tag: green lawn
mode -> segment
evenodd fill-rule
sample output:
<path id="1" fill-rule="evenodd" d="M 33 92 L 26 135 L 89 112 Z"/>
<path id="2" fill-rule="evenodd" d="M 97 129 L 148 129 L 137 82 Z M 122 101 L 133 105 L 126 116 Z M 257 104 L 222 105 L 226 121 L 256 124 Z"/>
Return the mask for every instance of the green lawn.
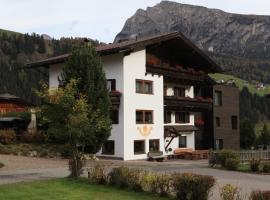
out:
<path id="1" fill-rule="evenodd" d="M 253 95 L 255 93 L 261 96 L 263 96 L 270 93 L 270 85 L 266 85 L 266 88 L 262 90 L 263 89 L 259 90 L 256 89 L 254 84 L 232 75 L 222 74 L 217 73 L 215 74 L 210 74 L 211 77 L 216 80 L 222 80 L 226 81 L 231 79 L 235 80 L 235 83 L 240 90 L 242 90 L 242 89 L 245 85 Z"/>
<path id="2" fill-rule="evenodd" d="M 72 180 L 66 179 L 56 179 L 54 180 L 44 181 L 40 181 L 28 183 L 20 183 L 0 186 L 0 199 L 7 200 L 71 200 L 122 200 L 155 200 L 165 200 L 168 198 L 160 198 L 154 195 L 117 189 L 112 187 L 99 185 L 93 185 L 88 182 L 87 179 Z"/>

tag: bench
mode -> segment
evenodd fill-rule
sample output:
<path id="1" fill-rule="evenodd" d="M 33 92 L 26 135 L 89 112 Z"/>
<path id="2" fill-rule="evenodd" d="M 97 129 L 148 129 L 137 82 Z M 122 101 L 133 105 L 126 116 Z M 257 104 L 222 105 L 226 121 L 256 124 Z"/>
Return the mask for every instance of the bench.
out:
<path id="1" fill-rule="evenodd" d="M 181 158 L 193 160 L 194 159 L 204 159 L 208 158 L 208 150 L 194 150 L 191 148 L 178 148 L 174 150 L 174 157 L 179 158 L 179 157 Z"/>
<path id="2" fill-rule="evenodd" d="M 148 155 L 148 160 L 151 161 L 163 162 L 166 158 L 166 156 L 162 154 L 164 153 L 161 151 L 157 152 L 149 152 Z"/>

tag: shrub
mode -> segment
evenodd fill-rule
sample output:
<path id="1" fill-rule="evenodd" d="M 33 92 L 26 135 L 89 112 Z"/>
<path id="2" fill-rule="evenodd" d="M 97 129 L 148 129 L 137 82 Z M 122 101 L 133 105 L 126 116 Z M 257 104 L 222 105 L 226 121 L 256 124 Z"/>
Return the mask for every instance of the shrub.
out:
<path id="1" fill-rule="evenodd" d="M 12 129 L 8 129 L 4 130 L 0 130 L 0 143 L 5 144 L 9 144 L 15 141 L 16 139 L 16 134 L 14 130 Z"/>
<path id="2" fill-rule="evenodd" d="M 270 200 L 270 191 L 253 191 L 251 194 L 250 199 L 253 200 Z"/>
<path id="3" fill-rule="evenodd" d="M 215 180 L 213 177 L 209 176 L 205 176 L 187 173 L 184 174 L 176 175 L 175 176 L 173 184 L 174 190 L 176 192 L 176 196 L 177 200 L 207 200 L 208 198 L 209 193 L 211 189 L 214 185 L 215 184 Z"/>
<path id="4" fill-rule="evenodd" d="M 261 160 L 252 159 L 249 164 L 250 164 L 250 168 L 252 172 L 258 172 L 259 171 L 260 161 Z"/>
<path id="5" fill-rule="evenodd" d="M 146 176 L 149 180 L 148 185 L 149 183 L 149 191 L 153 193 L 157 194 L 160 196 L 169 196 L 169 195 L 171 192 L 171 190 L 173 182 L 172 175 L 168 174 L 152 174 L 149 176 L 150 175 L 144 175 L 145 178 Z M 150 177 L 150 180 L 149 178 Z"/>
<path id="6" fill-rule="evenodd" d="M 262 172 L 266 173 L 270 173 L 270 162 L 265 162 L 267 163 L 263 163 L 262 166 Z"/>
<path id="7" fill-rule="evenodd" d="M 240 163 L 240 159 L 238 158 L 227 158 L 225 164 L 224 168 L 225 167 L 227 169 L 232 170 L 236 170 L 238 167 Z"/>
<path id="8" fill-rule="evenodd" d="M 244 199 L 241 196 L 237 187 L 230 184 L 226 184 L 228 185 L 223 186 L 220 191 L 220 196 L 221 200 L 239 200 Z"/>
<path id="9" fill-rule="evenodd" d="M 98 184 L 107 184 L 107 175 L 106 175 L 104 167 L 100 166 L 101 165 L 98 165 L 94 166 L 94 168 L 91 168 L 88 172 L 88 177 L 91 182 Z"/>
<path id="10" fill-rule="evenodd" d="M 220 151 L 218 151 L 216 157 L 217 155 L 217 164 L 220 164 L 221 166 L 226 168 L 226 163 L 227 159 L 233 159 L 238 160 L 240 159 L 238 154 L 235 152 L 231 150 L 227 150 L 225 149 Z"/>
<path id="11" fill-rule="evenodd" d="M 141 182 L 142 178 L 141 179 L 142 173 L 140 170 L 130 169 L 126 167 L 118 167 L 120 168 L 116 168 L 112 169 L 108 176 L 109 176 L 109 184 L 114 185 L 121 188 L 129 188 L 137 191 L 141 191 L 142 190 L 142 186 Z"/>
<path id="12" fill-rule="evenodd" d="M 22 136 L 21 140 L 24 142 L 29 143 L 44 143 L 45 139 L 44 135 L 39 131 L 34 131 L 36 132 L 25 132 Z"/>
<path id="13" fill-rule="evenodd" d="M 4 164 L 0 162 L 0 168 L 4 167 Z"/>

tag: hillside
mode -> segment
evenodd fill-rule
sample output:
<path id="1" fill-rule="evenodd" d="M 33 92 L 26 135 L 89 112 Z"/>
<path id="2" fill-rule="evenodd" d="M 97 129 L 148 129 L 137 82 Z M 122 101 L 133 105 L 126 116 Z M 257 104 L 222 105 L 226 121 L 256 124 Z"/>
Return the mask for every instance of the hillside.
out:
<path id="1" fill-rule="evenodd" d="M 52 56 L 70 52 L 73 45 L 78 45 L 84 42 L 84 38 L 62 38 L 59 40 L 44 40 L 42 36 L 35 34 L 30 35 L 28 34 L 22 34 L 14 32 L 4 30 L 0 30 L 0 93 L 10 93 L 18 96 L 32 103 L 37 103 L 37 99 L 32 90 L 34 88 L 38 88 L 40 81 L 47 81 L 48 77 L 47 73 L 47 69 L 23 69 L 26 63 L 37 60 L 45 58 Z M 93 43 L 97 43 L 97 41 L 93 41 Z"/>
<path id="2" fill-rule="evenodd" d="M 261 83 L 257 82 L 250 82 L 237 77 L 232 75 L 223 74 L 219 74 L 217 73 L 215 74 L 210 74 L 211 77 L 217 81 L 220 82 L 222 81 L 227 82 L 229 81 L 235 83 L 237 87 L 238 87 L 240 91 L 246 86 L 251 94 L 256 94 L 263 97 L 264 96 L 268 94 L 270 94 L 270 85 L 268 84 L 262 85 Z M 260 86 L 262 87 L 259 87 Z"/>
<path id="3" fill-rule="evenodd" d="M 139 36 L 163 32 L 174 31 L 180 31 L 190 39 L 198 46 L 209 54 L 212 58 L 218 62 L 227 73 L 237 76 L 250 81 L 255 80 L 270 83 L 270 16 L 243 15 L 228 13 L 215 9 L 210 9 L 199 6 L 194 6 L 167 1 L 164 1 L 152 7 L 148 7 L 146 10 L 140 9 L 132 16 L 127 20 L 121 32 L 116 36 L 115 41 L 135 35 Z"/>

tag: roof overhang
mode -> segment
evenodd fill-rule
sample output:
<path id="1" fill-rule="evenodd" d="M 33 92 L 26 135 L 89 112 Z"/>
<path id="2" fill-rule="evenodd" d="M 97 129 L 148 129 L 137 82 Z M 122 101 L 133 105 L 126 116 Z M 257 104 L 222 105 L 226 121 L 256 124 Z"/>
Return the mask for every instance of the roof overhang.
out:
<path id="1" fill-rule="evenodd" d="M 171 50 L 177 49 L 177 45 L 184 45 L 187 50 L 196 56 L 202 61 L 204 66 L 209 68 L 212 73 L 220 72 L 222 71 L 220 67 L 207 55 L 195 45 L 180 32 L 172 32 L 168 33 L 164 33 L 146 37 L 138 38 L 131 40 L 114 43 L 105 45 L 97 46 L 96 50 L 101 56 L 114 54 L 121 53 L 130 52 L 140 48 L 150 48 L 154 45 L 159 45 L 163 43 L 171 41 L 172 44 L 174 44 L 174 48 Z M 53 64 L 62 63 L 66 61 L 71 54 L 64 54 L 62 55 L 30 63 L 26 65 L 27 68 L 40 67 L 47 67 Z"/>

